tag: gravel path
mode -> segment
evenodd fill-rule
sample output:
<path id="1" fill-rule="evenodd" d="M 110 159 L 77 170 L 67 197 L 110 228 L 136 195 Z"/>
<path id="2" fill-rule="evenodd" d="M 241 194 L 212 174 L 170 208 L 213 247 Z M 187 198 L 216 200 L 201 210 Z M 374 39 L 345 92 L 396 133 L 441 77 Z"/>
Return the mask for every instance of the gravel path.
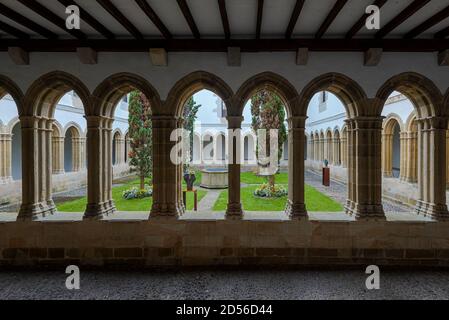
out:
<path id="1" fill-rule="evenodd" d="M 118 272 L 81 271 L 81 290 L 68 291 L 65 287 L 66 275 L 63 270 L 59 272 L 0 272 L 0 299 L 193 299 L 197 300 L 220 299 L 449 299 L 449 271 L 381 271 L 379 290 L 367 290 L 365 286 L 366 275 L 363 269 L 358 270 L 318 271 L 306 270 L 284 271 L 280 270 L 214 271 L 200 271 Z"/>

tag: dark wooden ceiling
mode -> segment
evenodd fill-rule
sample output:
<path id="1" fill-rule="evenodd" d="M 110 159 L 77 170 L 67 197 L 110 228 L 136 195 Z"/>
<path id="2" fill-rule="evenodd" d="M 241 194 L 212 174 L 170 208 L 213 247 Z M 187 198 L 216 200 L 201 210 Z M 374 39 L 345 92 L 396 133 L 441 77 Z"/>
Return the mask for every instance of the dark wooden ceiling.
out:
<path id="1" fill-rule="evenodd" d="M 449 0 L 258 0 L 129 0 L 125 2 L 120 0 L 0 0 L 0 50 L 5 50 L 9 47 L 18 46 L 30 51 L 75 51 L 77 47 L 89 46 L 99 51 L 146 51 L 152 47 L 162 47 L 170 51 L 226 51 L 228 47 L 237 46 L 243 51 L 288 51 L 303 47 L 318 51 L 359 51 L 377 47 L 382 48 L 386 51 L 440 51 L 449 48 Z M 368 16 L 364 10 L 368 4 L 377 5 L 381 10 L 381 28 L 372 32 L 366 30 L 365 21 Z M 80 9 L 82 30 L 68 30 L 65 26 L 65 8 L 70 5 L 77 5 Z M 253 22 L 253 32 L 244 27 Z"/>

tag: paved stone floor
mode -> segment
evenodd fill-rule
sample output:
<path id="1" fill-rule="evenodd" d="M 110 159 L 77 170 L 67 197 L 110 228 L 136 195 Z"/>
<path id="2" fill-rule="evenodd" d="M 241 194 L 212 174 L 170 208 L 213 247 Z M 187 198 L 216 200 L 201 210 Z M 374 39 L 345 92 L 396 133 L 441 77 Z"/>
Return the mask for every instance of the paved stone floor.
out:
<path id="1" fill-rule="evenodd" d="M 449 271 L 381 271 L 380 290 L 367 290 L 365 286 L 366 275 L 363 270 L 355 270 L 331 271 L 303 270 L 295 271 L 268 270 L 224 271 L 185 271 L 181 272 L 169 271 L 115 272 L 81 271 L 81 290 L 70 291 L 65 288 L 66 275 L 63 270 L 59 272 L 0 272 L 0 299 L 195 299 L 199 300 L 216 299 L 449 299 Z"/>

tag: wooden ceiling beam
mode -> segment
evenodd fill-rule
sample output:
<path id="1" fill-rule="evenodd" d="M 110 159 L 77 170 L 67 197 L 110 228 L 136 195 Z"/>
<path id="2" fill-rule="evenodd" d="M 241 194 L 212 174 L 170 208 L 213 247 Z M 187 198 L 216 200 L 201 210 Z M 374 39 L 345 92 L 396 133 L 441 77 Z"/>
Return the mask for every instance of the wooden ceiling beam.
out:
<path id="1" fill-rule="evenodd" d="M 143 40 L 144 38 L 140 31 L 134 26 L 110 0 L 96 0 L 98 4 L 99 4 L 113 17 L 133 36 L 138 40 Z"/>
<path id="2" fill-rule="evenodd" d="M 59 16 L 54 13 L 46 7 L 34 0 L 16 0 L 29 9 L 40 16 L 74 37 L 80 40 L 84 40 L 88 38 L 84 33 L 79 30 L 75 29 L 67 29 L 65 20 Z"/>
<path id="3" fill-rule="evenodd" d="M 418 11 L 427 4 L 431 0 L 415 0 L 413 2 L 397 15 L 389 22 L 375 34 L 375 38 L 379 39 L 385 36 L 401 24 Z"/>
<path id="4" fill-rule="evenodd" d="M 347 0 L 337 0 L 333 7 L 322 24 L 319 29 L 315 35 L 315 39 L 319 39 L 323 36 L 338 14 L 340 12 L 347 2 Z"/>
<path id="5" fill-rule="evenodd" d="M 111 39 L 109 40 L 115 39 L 115 35 L 101 23 L 95 18 L 85 10 L 73 0 L 58 0 L 63 6 L 67 7 L 72 5 L 76 5 L 79 8 L 80 12 L 80 18 L 105 37 L 107 39 Z"/>
<path id="6" fill-rule="evenodd" d="M 443 9 L 410 31 L 403 37 L 406 39 L 410 39 L 415 37 L 419 35 L 430 28 L 434 26 L 443 20 L 449 17 L 449 6 L 447 6 L 447 7 Z"/>
<path id="7" fill-rule="evenodd" d="M 435 39 L 443 39 L 449 36 L 449 26 L 437 32 L 434 36 Z"/>
<path id="8" fill-rule="evenodd" d="M 349 39 L 353 38 L 366 23 L 366 19 L 368 18 L 370 14 L 366 13 L 364 13 L 351 28 L 346 34 L 345 39 Z M 388 0 L 376 0 L 372 5 L 376 6 L 380 9 Z"/>
<path id="9" fill-rule="evenodd" d="M 292 35 L 294 28 L 296 25 L 301 12 L 304 4 L 305 0 L 297 0 L 290 19 L 285 33 L 285 37 L 286 39 L 290 39 Z"/>
<path id="10" fill-rule="evenodd" d="M 4 32 L 13 36 L 20 39 L 29 39 L 30 37 L 28 34 L 8 24 L 1 21 L 0 22 L 0 30 L 4 31 Z"/>
<path id="11" fill-rule="evenodd" d="M 178 5 L 190 28 L 193 35 L 195 39 L 200 39 L 200 33 L 195 22 L 187 3 L 186 0 L 177 0 Z"/>
<path id="12" fill-rule="evenodd" d="M 1 3 L 0 4 L 0 14 L 10 19 L 32 31 L 41 35 L 46 38 L 51 39 L 57 39 L 58 35 L 27 18 L 13 10 Z"/>
<path id="13" fill-rule="evenodd" d="M 218 2 L 221 18 L 225 36 L 225 39 L 230 39 L 231 35 L 229 22 L 228 17 L 225 0 L 218 0 Z"/>
<path id="14" fill-rule="evenodd" d="M 158 29 L 164 37 L 166 39 L 172 39 L 172 35 L 168 29 L 153 9 L 148 3 L 146 0 L 135 0 L 136 3 L 152 22 Z"/>
<path id="15" fill-rule="evenodd" d="M 29 52 L 75 52 L 80 47 L 89 47 L 98 52 L 148 52 L 148 48 L 164 48 L 168 51 L 208 52 L 227 52 L 229 47 L 240 47 L 242 52 L 296 52 L 298 48 L 306 48 L 310 51 L 345 52 L 364 52 L 371 48 L 380 48 L 385 52 L 428 52 L 443 51 L 449 49 L 449 45 L 447 39 L 360 39 L 342 39 L 234 39 L 230 40 L 220 39 L 177 39 L 169 40 L 161 39 L 127 40 L 123 39 L 109 40 L 104 39 L 80 40 L 54 40 L 32 39 L 28 40 L 12 39 L 1 39 L 0 44 L 0 51 L 5 51 L 9 47 L 20 47 Z"/>
<path id="16" fill-rule="evenodd" d="M 257 16 L 256 25 L 256 39 L 260 39 L 261 30 L 263 13 L 264 1 L 265 0 L 258 0 Z"/>

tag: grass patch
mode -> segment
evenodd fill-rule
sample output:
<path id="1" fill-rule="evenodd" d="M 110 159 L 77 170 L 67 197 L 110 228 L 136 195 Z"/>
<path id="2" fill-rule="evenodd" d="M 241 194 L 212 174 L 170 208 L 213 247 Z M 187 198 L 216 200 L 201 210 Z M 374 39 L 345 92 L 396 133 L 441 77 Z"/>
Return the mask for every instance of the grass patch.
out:
<path id="1" fill-rule="evenodd" d="M 242 172 L 241 175 L 241 183 L 250 184 L 261 184 L 267 182 L 267 178 L 266 177 L 258 176 L 252 172 Z M 287 184 L 288 182 L 288 174 L 284 172 L 280 173 L 275 174 L 275 183 L 278 184 Z"/>
<path id="2" fill-rule="evenodd" d="M 287 196 L 274 199 L 268 199 L 256 197 L 252 194 L 257 187 L 258 186 L 250 186 L 241 188 L 241 199 L 244 210 L 249 211 L 283 211 L 285 208 Z M 321 193 L 309 185 L 305 185 L 305 199 L 307 210 L 311 212 L 315 212 L 319 211 L 324 212 L 338 212 L 343 210 L 342 205 L 329 197 Z M 226 190 L 221 192 L 213 208 L 214 211 L 222 211 L 226 210 L 228 195 L 228 191 Z"/>
<path id="3" fill-rule="evenodd" d="M 140 199 L 135 199 L 127 200 L 123 199 L 122 194 L 124 190 L 134 187 L 139 187 L 140 185 L 139 180 L 134 180 L 121 186 L 114 187 L 112 191 L 112 195 L 117 209 L 119 211 L 150 211 L 152 204 L 152 197 L 148 198 Z M 86 207 L 87 201 L 87 196 L 79 199 L 58 204 L 57 205 L 58 211 L 63 212 L 84 212 Z M 193 193 L 189 192 L 187 194 L 187 210 L 193 210 Z M 198 202 L 205 196 L 207 192 L 202 190 L 198 190 Z M 183 183 L 183 189 L 185 186 Z"/>

